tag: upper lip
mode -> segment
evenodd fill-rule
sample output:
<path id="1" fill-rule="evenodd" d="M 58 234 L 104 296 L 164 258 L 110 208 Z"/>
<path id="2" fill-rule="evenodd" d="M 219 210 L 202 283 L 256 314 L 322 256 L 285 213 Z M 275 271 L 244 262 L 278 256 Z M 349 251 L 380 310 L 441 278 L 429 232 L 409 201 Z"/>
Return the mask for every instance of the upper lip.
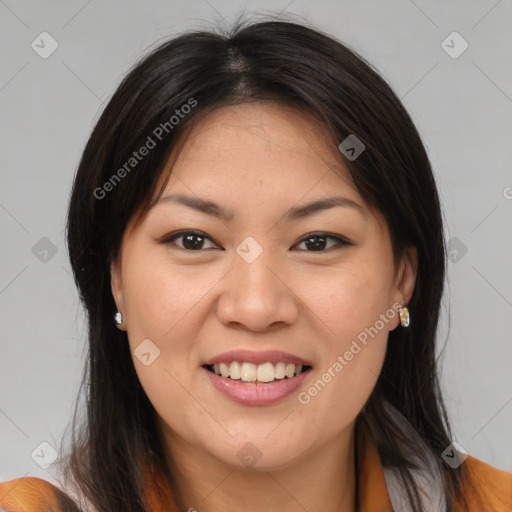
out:
<path id="1" fill-rule="evenodd" d="M 257 352 L 248 350 L 232 350 L 213 357 L 205 361 L 202 365 L 211 365 L 235 361 L 252 363 L 258 365 L 269 362 L 273 363 L 282 362 L 306 366 L 311 366 L 312 363 L 299 356 L 281 351 L 274 350 Z"/>

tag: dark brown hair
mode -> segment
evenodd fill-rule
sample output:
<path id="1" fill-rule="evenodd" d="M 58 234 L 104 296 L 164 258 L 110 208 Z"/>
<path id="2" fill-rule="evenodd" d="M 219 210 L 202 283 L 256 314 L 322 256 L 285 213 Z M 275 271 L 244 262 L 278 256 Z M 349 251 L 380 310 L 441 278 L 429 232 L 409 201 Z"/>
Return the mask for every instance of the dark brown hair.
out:
<path id="1" fill-rule="evenodd" d="M 63 462 L 85 497 L 101 512 L 143 512 L 142 468 L 151 461 L 159 465 L 172 483 L 155 423 L 155 411 L 137 378 L 125 332 L 118 331 L 112 320 L 116 309 L 110 286 L 110 262 L 118 255 L 124 230 L 131 219 L 145 215 L 156 189 L 157 182 L 180 136 L 193 122 L 222 105 L 261 100 L 285 102 L 320 119 L 338 144 L 353 133 L 365 144 L 365 151 L 355 160 L 344 159 L 353 181 L 366 203 L 383 214 L 390 230 L 394 255 L 397 263 L 408 246 L 417 247 L 418 271 L 414 292 L 408 306 L 412 320 L 409 328 L 391 330 L 384 366 L 372 394 L 358 417 L 356 428 L 367 428 L 375 440 L 383 465 L 398 467 L 403 477 L 404 487 L 414 510 L 420 510 L 418 491 L 410 475 L 411 464 L 401 447 L 406 438 L 384 406 L 388 401 L 409 420 L 438 460 L 450 511 L 461 493 L 465 465 L 455 470 L 445 465 L 439 456 L 451 442 L 449 424 L 440 391 L 436 361 L 436 338 L 445 277 L 446 254 L 441 207 L 431 166 L 424 146 L 410 117 L 393 90 L 372 66 L 348 46 L 303 23 L 271 20 L 256 23 L 238 21 L 227 33 L 206 30 L 186 33 L 160 44 L 132 68 L 108 102 L 86 145 L 75 178 L 68 212 L 67 241 L 74 278 L 88 317 L 88 353 L 80 392 L 85 391 L 85 417 L 79 416 L 80 406 L 76 404 L 69 457 Z M 162 140 L 128 172 L 126 162 L 162 125 Z M 179 108 L 196 102 L 177 123 L 169 121 Z"/>

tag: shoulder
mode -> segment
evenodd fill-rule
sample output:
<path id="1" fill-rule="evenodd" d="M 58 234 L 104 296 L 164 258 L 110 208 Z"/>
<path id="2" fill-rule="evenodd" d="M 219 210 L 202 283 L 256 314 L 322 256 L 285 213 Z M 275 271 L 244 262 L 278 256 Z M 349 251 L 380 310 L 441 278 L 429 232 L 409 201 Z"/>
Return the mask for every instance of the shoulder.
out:
<path id="1" fill-rule="evenodd" d="M 469 455 L 464 464 L 471 481 L 463 492 L 470 498 L 470 504 L 475 503 L 475 510 L 481 512 L 508 512 L 512 510 L 512 472 L 499 469 L 483 462 Z M 479 505 L 476 504 L 479 500 Z"/>
<path id="2" fill-rule="evenodd" d="M 6 511 L 11 512 L 60 512 L 59 501 L 59 497 L 65 493 L 49 482 L 43 479 L 35 477 L 22 477 L 16 479 L 0 483 L 0 512 Z"/>

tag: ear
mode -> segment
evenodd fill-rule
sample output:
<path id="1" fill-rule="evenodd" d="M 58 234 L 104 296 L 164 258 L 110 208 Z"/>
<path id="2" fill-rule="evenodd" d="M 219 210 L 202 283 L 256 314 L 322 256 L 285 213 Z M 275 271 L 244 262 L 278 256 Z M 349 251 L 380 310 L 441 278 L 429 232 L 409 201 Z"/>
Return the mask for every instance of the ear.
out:
<path id="1" fill-rule="evenodd" d="M 418 268 L 418 256 L 416 247 L 410 245 L 406 250 L 401 261 L 395 285 L 394 300 L 404 306 L 405 306 L 409 303 L 414 291 Z"/>
<path id="2" fill-rule="evenodd" d="M 121 266 L 120 261 L 114 260 L 110 263 L 111 284 L 111 288 L 112 294 L 118 310 L 121 314 L 123 318 L 123 324 L 117 324 L 117 327 L 121 330 L 126 330 L 125 325 L 125 315 L 124 300 L 122 282 L 121 270 Z"/>

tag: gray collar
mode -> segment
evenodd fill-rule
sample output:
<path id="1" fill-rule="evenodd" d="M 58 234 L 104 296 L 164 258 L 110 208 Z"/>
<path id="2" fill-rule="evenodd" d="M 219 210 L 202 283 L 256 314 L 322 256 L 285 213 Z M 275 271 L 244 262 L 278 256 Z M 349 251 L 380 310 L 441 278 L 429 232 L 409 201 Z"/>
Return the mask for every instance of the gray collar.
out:
<path id="1" fill-rule="evenodd" d="M 444 488 L 437 462 L 435 456 L 409 422 L 397 409 L 386 403 L 397 423 L 403 430 L 417 445 L 421 447 L 428 460 L 427 467 L 424 461 L 420 461 L 418 457 L 406 447 L 405 448 L 410 458 L 413 462 L 417 462 L 421 469 L 411 471 L 415 484 L 420 491 L 421 500 L 424 510 L 430 512 L 446 512 L 446 502 Z M 383 468 L 388 494 L 394 511 L 399 512 L 414 512 L 408 503 L 407 497 L 404 488 L 404 484 L 398 469 L 389 467 Z"/>

